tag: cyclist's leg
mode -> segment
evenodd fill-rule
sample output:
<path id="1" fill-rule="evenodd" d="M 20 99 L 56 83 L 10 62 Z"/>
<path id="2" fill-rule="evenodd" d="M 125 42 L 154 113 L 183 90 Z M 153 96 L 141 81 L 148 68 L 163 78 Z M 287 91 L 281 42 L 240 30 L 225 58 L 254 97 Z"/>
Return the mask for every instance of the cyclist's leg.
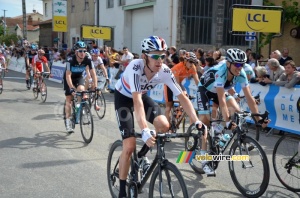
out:
<path id="1" fill-rule="evenodd" d="M 84 78 L 80 77 L 81 78 L 74 79 L 73 84 L 76 88 L 76 91 L 81 92 L 86 90 L 85 87 L 85 82 Z M 81 97 L 78 96 L 78 103 L 81 102 Z"/>
<path id="2" fill-rule="evenodd" d="M 130 163 L 130 158 L 136 146 L 136 139 L 134 136 L 134 125 L 133 110 L 132 112 L 133 107 L 133 103 L 132 99 L 125 96 L 121 94 L 117 91 L 115 91 L 115 102 L 114 100 L 115 107 L 115 111 L 119 127 L 123 141 L 123 148 L 119 161 L 119 170 L 120 188 L 120 192 L 119 196 L 122 197 L 126 197 L 126 179 L 129 171 Z"/>
<path id="3" fill-rule="evenodd" d="M 240 110 L 240 108 L 236 101 L 232 96 L 228 95 L 226 97 L 226 102 L 229 112 L 229 113 L 231 116 L 234 115 L 235 112 L 239 112 Z"/>

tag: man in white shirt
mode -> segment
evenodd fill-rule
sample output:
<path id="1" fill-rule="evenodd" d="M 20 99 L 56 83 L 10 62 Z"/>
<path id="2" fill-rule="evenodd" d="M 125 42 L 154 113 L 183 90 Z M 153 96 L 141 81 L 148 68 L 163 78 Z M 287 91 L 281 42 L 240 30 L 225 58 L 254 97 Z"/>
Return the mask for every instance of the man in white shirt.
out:
<path id="1" fill-rule="evenodd" d="M 124 71 L 129 63 L 133 60 L 134 56 L 131 52 L 130 53 L 127 47 L 123 47 L 123 54 L 121 58 L 122 70 Z"/>

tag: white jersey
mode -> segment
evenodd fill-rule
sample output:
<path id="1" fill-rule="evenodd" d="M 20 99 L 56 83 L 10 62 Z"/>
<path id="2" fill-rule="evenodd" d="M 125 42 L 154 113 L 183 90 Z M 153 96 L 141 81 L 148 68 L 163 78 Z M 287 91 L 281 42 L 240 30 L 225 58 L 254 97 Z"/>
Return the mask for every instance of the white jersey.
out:
<path id="1" fill-rule="evenodd" d="M 170 69 L 167 65 L 163 64 L 161 68 L 149 81 L 144 73 L 144 67 L 145 67 L 143 59 L 134 59 L 134 60 L 130 62 L 126 69 L 119 80 L 117 82 L 115 86 L 116 90 L 117 90 L 122 94 L 130 98 L 132 98 L 132 93 L 134 92 L 138 92 L 143 94 L 147 93 L 147 91 L 152 89 L 158 84 L 163 83 L 167 85 L 172 91 L 175 96 L 177 96 L 182 93 L 182 91 L 173 74 Z"/>

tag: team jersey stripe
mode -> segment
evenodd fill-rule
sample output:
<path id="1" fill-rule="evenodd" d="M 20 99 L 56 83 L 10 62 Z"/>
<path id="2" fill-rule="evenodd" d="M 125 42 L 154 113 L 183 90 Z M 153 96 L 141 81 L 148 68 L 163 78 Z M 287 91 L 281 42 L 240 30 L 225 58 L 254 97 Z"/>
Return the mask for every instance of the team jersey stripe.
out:
<path id="1" fill-rule="evenodd" d="M 173 77 L 171 78 L 175 86 L 182 92 L 182 90 L 180 86 L 177 82 L 175 78 Z"/>
<path id="2" fill-rule="evenodd" d="M 123 86 L 125 91 L 131 95 L 130 86 L 129 85 L 125 80 L 123 76 L 121 79 L 122 86 Z"/>
<path id="3" fill-rule="evenodd" d="M 134 80 L 135 90 L 138 92 L 142 91 L 140 89 L 139 76 L 136 74 L 134 74 Z"/>

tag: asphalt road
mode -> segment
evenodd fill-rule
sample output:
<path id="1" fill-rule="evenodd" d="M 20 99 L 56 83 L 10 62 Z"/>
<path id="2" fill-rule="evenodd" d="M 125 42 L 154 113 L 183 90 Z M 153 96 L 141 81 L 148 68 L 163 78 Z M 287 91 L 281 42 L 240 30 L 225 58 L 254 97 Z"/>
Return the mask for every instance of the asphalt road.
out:
<path id="1" fill-rule="evenodd" d="M 105 93 L 107 104 L 107 112 L 104 120 L 98 120 L 95 116 L 95 129 L 94 138 L 88 146 L 83 142 L 78 125 L 74 134 L 68 135 L 65 130 L 62 118 L 64 95 L 61 84 L 48 81 L 48 97 L 46 103 L 41 103 L 40 97 L 34 101 L 32 91 L 26 90 L 24 75 L 10 70 L 4 81 L 4 90 L 0 97 L 0 198 L 13 198 L 17 197 L 28 198 L 59 198 L 72 197 L 76 198 L 87 197 L 93 198 L 100 197 L 110 197 L 106 176 L 106 166 L 109 147 L 116 140 L 120 138 L 113 108 L 113 94 Z M 206 197 L 210 198 L 221 197 L 242 197 L 232 182 L 226 162 L 221 162 L 217 171 L 217 176 L 212 178 L 194 173 L 188 164 L 176 164 L 183 175 L 189 191 L 190 197 Z M 271 173 L 269 186 L 263 197 L 299 197 L 298 194 L 286 190 L 276 178 L 271 162 L 273 147 L 279 136 L 273 135 L 267 137 L 262 133 L 261 143 L 268 156 Z M 179 152 L 183 150 L 183 140 L 177 139 L 166 145 L 166 156 L 171 162 L 176 163 Z M 147 191 L 138 197 L 147 197 Z M 154 154 L 150 154 L 149 159 L 153 158 Z"/>

